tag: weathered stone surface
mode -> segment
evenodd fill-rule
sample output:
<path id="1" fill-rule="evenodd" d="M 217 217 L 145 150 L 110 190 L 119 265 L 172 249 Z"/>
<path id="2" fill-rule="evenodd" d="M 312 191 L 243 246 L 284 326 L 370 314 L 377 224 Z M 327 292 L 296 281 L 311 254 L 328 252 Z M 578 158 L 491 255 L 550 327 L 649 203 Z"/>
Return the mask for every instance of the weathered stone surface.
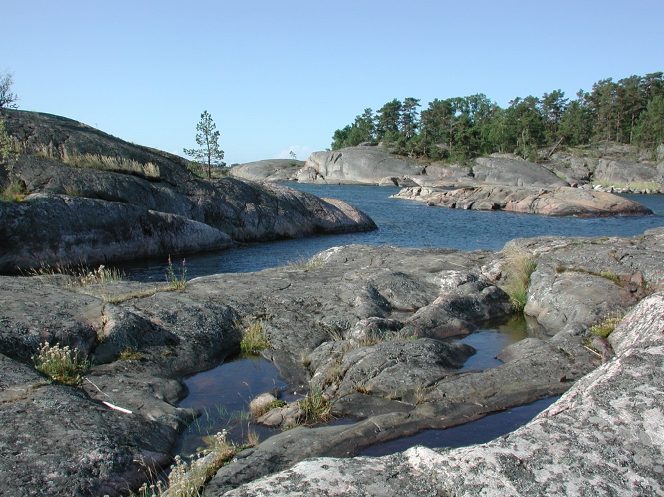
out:
<path id="1" fill-rule="evenodd" d="M 526 186 L 543 187 L 569 186 L 566 182 L 562 180 L 549 170 L 538 164 L 519 159 L 502 157 L 492 157 L 481 157 L 476 160 L 473 169 L 474 178 L 481 183 L 521 187 Z"/>
<path id="2" fill-rule="evenodd" d="M 233 241 L 257 241 L 325 233 L 337 233 L 375 229 L 375 224 L 364 214 L 338 200 L 325 201 L 311 195 L 281 186 L 260 185 L 231 178 L 209 181 L 200 180 L 187 170 L 188 162 L 180 157 L 128 143 L 77 122 L 51 115 L 3 109 L 8 131 L 16 147 L 22 151 L 12 168 L 12 179 L 24 185 L 31 194 L 24 202 L 0 202 L 0 216 L 2 220 L 0 273 L 37 267 L 42 264 L 55 265 L 95 264 L 103 262 L 225 248 Z M 9 179 L 3 176 L 1 186 Z"/>
<path id="3" fill-rule="evenodd" d="M 607 159 L 600 159 L 597 167 L 594 172 L 593 179 L 594 181 L 603 185 L 612 185 L 616 188 L 643 189 L 640 184 L 652 184 L 651 189 L 655 191 L 664 189 L 664 171 L 658 170 L 655 164 L 611 160 Z"/>
<path id="4" fill-rule="evenodd" d="M 273 348 L 266 353 L 290 381 L 313 378 L 331 399 L 333 412 L 357 418 L 352 424 L 292 429 L 269 439 L 221 469 L 206 490 L 206 495 L 218 495 L 248 481 L 288 468 L 309 456 L 350 456 L 363 447 L 431 428 L 443 428 L 474 420 L 489 413 L 566 391 L 605 359 L 584 347 L 585 321 L 574 318 L 551 338 L 543 335 L 509 347 L 500 356 L 505 363 L 493 369 L 458 372 L 470 351 L 467 347 L 428 339 L 407 340 L 402 324 L 441 297 L 460 299 L 448 311 L 471 323 L 502 310 L 505 299 L 498 290 L 507 254 L 351 246 L 324 251 L 310 264 L 271 269 L 251 274 L 224 274 L 193 279 L 183 291 L 167 291 L 146 284 L 123 282 L 76 287 L 65 277 L 0 278 L 0 314 L 0 351 L 6 359 L 0 362 L 0 417 L 5 425 L 19 424 L 20 429 L 0 432 L 0 482 L 11 482 L 12 487 L 0 485 L 0 492 L 24 497 L 38 485 L 43 495 L 91 493 L 118 495 L 122 478 L 137 485 L 142 473 L 133 459 L 141 454 L 158 464 L 164 464 L 177 434 L 195 414 L 175 406 L 184 393 L 182 377 L 212 366 L 239 350 L 240 333 L 237 321 L 260 317 Z M 556 272 L 557 256 L 574 263 L 575 272 L 589 275 L 599 263 L 611 269 L 604 258 L 617 257 L 615 271 L 629 285 L 664 288 L 661 266 L 664 230 L 654 230 L 630 239 L 539 238 L 514 242 L 515 247 L 538 258 L 537 273 Z M 45 380 L 30 367 L 30 358 L 42 340 L 69 344 L 89 354 L 95 363 L 80 388 L 43 386 L 72 394 L 58 397 L 58 410 L 21 398 L 43 390 L 30 386 Z M 636 339 L 619 325 L 614 345 L 617 359 L 624 357 L 646 338 Z M 628 297 L 615 287 L 625 309 L 642 295 L 637 287 Z M 79 463 L 84 454 L 103 454 L 104 463 Z M 102 400 L 132 411 L 131 416 L 105 408 Z M 585 424 L 566 419 L 572 437 Z M 138 353 L 130 360 L 120 360 L 120 352 L 126 347 Z M 82 469 L 78 472 L 68 471 L 71 454 Z M 67 439 L 61 450 L 48 437 Z M 18 464 L 25 466 L 18 484 L 14 478 Z M 20 453 L 15 452 L 16 440 L 25 440 Z M 40 460 L 42 447 L 49 447 L 50 455 Z M 565 306 L 580 305 L 574 295 Z M 70 431 L 71 421 L 85 429 Z M 548 432 L 533 435 L 547 440 Z M 632 363 L 623 363 L 628 374 Z M 290 383 L 301 392 L 301 383 Z M 489 273 L 496 282 L 485 281 Z"/>
<path id="5" fill-rule="evenodd" d="M 410 159 L 389 154 L 383 147 L 366 147 L 351 147 L 333 151 L 314 152 L 307 160 L 302 173 L 298 175 L 298 180 L 304 182 L 347 183 L 378 184 L 382 178 L 389 176 L 400 177 L 422 175 L 424 170 L 424 166 Z"/>
<path id="6" fill-rule="evenodd" d="M 461 209 L 486 210 L 502 210 L 523 213 L 556 216 L 589 216 L 638 215 L 653 214 L 650 210 L 635 202 L 613 194 L 566 187 L 557 187 L 550 189 L 502 186 L 479 186 L 450 190 L 424 187 L 406 188 L 392 197 L 424 202 L 430 205 Z"/>
<path id="7" fill-rule="evenodd" d="M 242 179 L 253 181 L 291 181 L 297 179 L 297 172 L 304 166 L 305 162 L 296 160 L 286 159 L 270 159 L 235 165 L 230 170 L 231 176 Z"/>
<path id="8" fill-rule="evenodd" d="M 175 253 L 187 253 L 205 250 L 222 249 L 230 246 L 233 242 L 227 234 L 206 224 L 173 214 L 149 210 L 139 205 L 60 195 L 42 194 L 32 194 L 22 202 L 0 202 L 0 219 L 4 220 L 0 226 L 0 272 L 8 273 L 41 266 L 65 266 L 73 264 L 95 264 Z"/>
<path id="9" fill-rule="evenodd" d="M 664 393 L 661 388 L 664 372 L 662 367 L 664 338 L 664 295 L 659 294 L 646 299 L 624 319 L 617 332 L 618 356 L 582 379 L 564 396 L 526 426 L 513 433 L 486 444 L 451 450 L 434 450 L 417 447 L 400 454 L 378 458 L 335 459 L 325 458 L 301 462 L 290 469 L 223 494 L 229 496 L 344 495 L 349 496 L 412 495 L 505 496 L 558 495 L 581 496 L 617 495 L 654 496 L 664 494 L 662 458 L 664 454 Z"/>

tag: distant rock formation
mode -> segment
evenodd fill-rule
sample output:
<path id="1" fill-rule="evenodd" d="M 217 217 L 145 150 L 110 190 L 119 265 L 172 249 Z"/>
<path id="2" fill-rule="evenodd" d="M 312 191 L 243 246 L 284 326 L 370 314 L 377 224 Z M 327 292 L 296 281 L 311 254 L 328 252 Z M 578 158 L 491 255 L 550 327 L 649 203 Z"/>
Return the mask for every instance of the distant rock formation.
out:
<path id="1" fill-rule="evenodd" d="M 484 185 L 480 186 L 446 190 L 437 188 L 415 187 L 402 189 L 394 198 L 420 201 L 429 205 L 461 209 L 484 210 L 502 210 L 514 212 L 555 216 L 571 216 L 594 217 L 622 215 L 640 215 L 653 214 L 650 210 L 638 203 L 613 194 L 561 186 L 550 189 L 528 187 Z"/>

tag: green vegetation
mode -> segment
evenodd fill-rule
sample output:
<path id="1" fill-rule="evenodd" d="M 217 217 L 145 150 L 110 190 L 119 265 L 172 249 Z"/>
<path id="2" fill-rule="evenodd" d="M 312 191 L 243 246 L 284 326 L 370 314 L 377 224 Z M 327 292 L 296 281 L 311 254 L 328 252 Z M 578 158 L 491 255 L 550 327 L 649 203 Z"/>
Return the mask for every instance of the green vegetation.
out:
<path id="1" fill-rule="evenodd" d="M 72 349 L 68 346 L 62 347 L 58 344 L 52 346 L 45 342 L 40 346 L 37 354 L 31 357 L 36 369 L 47 376 L 54 381 L 68 385 L 78 385 L 82 379 L 82 375 L 89 369 L 90 363 L 87 359 L 83 358 L 76 349 Z"/>
<path id="2" fill-rule="evenodd" d="M 276 399 L 271 402 L 258 408 L 252 408 L 250 413 L 253 418 L 257 418 L 265 414 L 274 409 L 283 407 L 287 405 L 285 401 L 278 399 Z"/>
<path id="3" fill-rule="evenodd" d="M 203 163 L 207 166 L 207 171 L 208 179 L 212 179 L 212 166 L 223 168 L 227 165 L 223 162 L 224 156 L 224 152 L 220 147 L 218 142 L 220 134 L 216 129 L 216 126 L 210 114 L 206 110 L 201 114 L 201 118 L 196 127 L 197 132 L 195 138 L 196 142 L 200 148 L 196 149 L 183 149 L 184 153 L 189 156 L 193 157 L 195 161 Z"/>
<path id="4" fill-rule="evenodd" d="M 661 186 L 658 182 L 629 182 L 625 183 L 604 181 L 594 181 L 593 184 L 595 185 L 599 185 L 605 188 L 611 188 L 623 190 L 627 190 L 635 192 L 656 192 L 660 190 Z"/>
<path id="5" fill-rule="evenodd" d="M 609 336 L 620 322 L 624 315 L 621 313 L 615 313 L 608 316 L 598 323 L 594 325 L 589 328 L 589 334 L 605 338 Z"/>
<path id="6" fill-rule="evenodd" d="M 172 262 L 170 255 L 168 257 L 168 264 L 166 270 L 166 278 L 169 285 L 171 289 L 180 291 L 185 289 L 187 285 L 187 270 L 186 261 L 187 260 L 183 259 L 180 267 L 176 272 L 176 269 Z"/>
<path id="7" fill-rule="evenodd" d="M 328 400 L 323 395 L 321 391 L 317 389 L 312 389 L 307 395 L 307 396 L 299 401 L 299 406 L 302 411 L 302 423 L 307 425 L 330 421 L 331 417 L 331 406 Z"/>
<path id="8" fill-rule="evenodd" d="M 119 356 L 119 360 L 124 361 L 139 361 L 145 358 L 144 354 L 130 347 L 128 347 L 121 351 Z"/>
<path id="9" fill-rule="evenodd" d="M 535 259 L 530 255 L 523 253 L 518 250 L 511 250 L 506 253 L 506 263 L 502 270 L 505 277 L 505 283 L 503 286 L 504 291 L 508 294 L 511 300 L 512 306 L 515 312 L 522 313 L 527 301 L 527 294 L 531 275 L 535 270 L 537 266 Z"/>
<path id="10" fill-rule="evenodd" d="M 253 320 L 243 331 L 240 346 L 241 352 L 246 355 L 257 355 L 262 350 L 270 347 L 270 343 L 265 336 L 263 323 L 259 320 Z"/>
<path id="11" fill-rule="evenodd" d="M 390 144 L 396 153 L 433 160 L 447 160 L 461 162 L 467 159 L 495 152 L 515 153 L 526 159 L 536 160 L 538 148 L 550 147 L 550 154 L 561 145 L 574 146 L 595 142 L 615 142 L 632 144 L 652 150 L 664 141 L 664 80 L 662 71 L 642 76 L 630 76 L 615 82 L 610 78 L 596 82 L 590 92 L 579 91 L 571 102 L 561 90 L 554 90 L 540 97 L 528 96 L 512 100 L 507 108 L 502 108 L 482 94 L 431 101 L 419 114 L 420 100 L 412 97 L 388 102 L 375 113 L 368 107 L 353 122 L 333 133 L 332 150 L 365 142 L 385 142 Z"/>

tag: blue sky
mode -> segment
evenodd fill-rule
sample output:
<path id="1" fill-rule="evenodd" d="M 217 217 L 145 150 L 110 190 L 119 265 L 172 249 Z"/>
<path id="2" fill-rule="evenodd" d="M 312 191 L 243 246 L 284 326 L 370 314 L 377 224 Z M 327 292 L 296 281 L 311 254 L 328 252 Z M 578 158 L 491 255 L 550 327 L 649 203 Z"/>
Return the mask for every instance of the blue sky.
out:
<path id="1" fill-rule="evenodd" d="M 502 106 L 516 96 L 537 95 L 560 88 L 571 98 L 580 87 L 589 91 L 594 81 L 664 70 L 664 0 L 601 1 L 435 1 L 313 0 L 251 1 L 134 1 L 3 0 L 0 72 L 12 72 L 20 108 L 62 115 L 90 124 L 123 139 L 176 153 L 194 145 L 195 126 L 203 109 L 211 113 L 221 133 L 221 144 L 229 164 L 287 155 L 292 148 L 302 160 L 312 151 L 329 147 L 333 131 L 352 121 L 365 107 L 378 108 L 388 100 L 412 96 L 427 101 L 482 92 Z"/>

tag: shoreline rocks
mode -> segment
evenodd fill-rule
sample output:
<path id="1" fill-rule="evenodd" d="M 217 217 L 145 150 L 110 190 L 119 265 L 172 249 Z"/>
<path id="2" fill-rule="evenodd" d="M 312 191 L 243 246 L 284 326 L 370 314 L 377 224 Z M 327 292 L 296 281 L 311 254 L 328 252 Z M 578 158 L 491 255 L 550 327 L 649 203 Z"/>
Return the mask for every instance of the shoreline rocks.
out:
<path id="1" fill-rule="evenodd" d="M 590 191 L 569 187 L 537 188 L 484 185 L 485 186 L 461 188 L 450 190 L 422 187 L 405 188 L 391 197 L 423 202 L 429 205 L 460 209 L 485 210 L 500 210 L 521 213 L 555 216 L 571 216 L 594 217 L 622 215 L 647 215 L 653 212 L 636 202 L 609 193 Z"/>
<path id="2" fill-rule="evenodd" d="M 216 496 L 253 480 L 287 468 L 308 457 L 349 456 L 362 447 L 431 428 L 443 428 L 477 419 L 489 413 L 564 392 L 613 354 L 623 358 L 630 343 L 640 340 L 626 326 L 622 340 L 610 338 L 599 352 L 588 350 L 588 327 L 620 305 L 626 311 L 649 292 L 663 291 L 664 228 L 631 238 L 590 239 L 553 237 L 515 240 L 500 253 L 356 246 L 339 247 L 319 253 L 310 264 L 269 269 L 256 273 L 225 274 L 196 278 L 180 291 L 134 282 L 96 283 L 82 286 L 63 276 L 16 277 L 0 276 L 0 351 L 0 420 L 16 429 L 0 432 L 0 477 L 12 495 L 27 496 L 36 487 L 46 496 L 100 491 L 113 496 L 127 490 L 127 481 L 137 483 L 144 474 L 134 460 L 142 458 L 157 466 L 167 463 L 176 437 L 196 413 L 176 406 L 185 392 L 181 382 L 185 376 L 213 366 L 239 350 L 241 332 L 237 323 L 260 319 L 271 347 L 264 355 L 273 360 L 295 391 L 306 391 L 308 381 L 330 401 L 333 414 L 356 417 L 359 421 L 344 426 L 298 427 L 275 436 L 241 454 L 218 472 L 204 493 Z M 537 259 L 527 303 L 548 310 L 549 320 L 534 312 L 547 332 L 533 331 L 529 337 L 508 347 L 499 355 L 504 363 L 494 369 L 462 371 L 457 369 L 471 351 L 466 346 L 419 336 L 436 336 L 441 323 L 462 335 L 485 319 L 505 316 L 507 299 L 500 287 L 509 276 L 514 253 Z M 80 388 L 50 384 L 31 367 L 30 357 L 44 341 L 69 345 L 88 355 L 94 363 Z M 559 282 L 577 275 L 584 295 Z M 109 402 L 133 412 L 129 415 L 110 410 L 100 402 Z M 616 275 L 610 285 L 600 266 Z M 130 359 L 122 358 L 126 349 L 133 351 Z M 637 407 L 630 415 L 643 416 Z M 571 423 L 572 437 L 579 424 Z M 64 446 L 52 441 L 66 439 Z"/>
<path id="3" fill-rule="evenodd" d="M 324 233 L 341 233 L 377 229 L 369 216 L 338 200 L 322 200 L 312 195 L 275 184 L 261 185 L 232 178 L 205 181 L 188 171 L 188 161 L 173 155 L 128 143 L 77 122 L 56 116 L 22 111 L 2 110 L 3 116 L 14 147 L 21 152 L 11 166 L 11 177 L 3 180 L 21 184 L 28 193 L 20 202 L 0 202 L 0 273 L 10 273 L 47 265 L 83 265 L 222 249 L 236 242 L 247 242 L 299 237 Z"/>

